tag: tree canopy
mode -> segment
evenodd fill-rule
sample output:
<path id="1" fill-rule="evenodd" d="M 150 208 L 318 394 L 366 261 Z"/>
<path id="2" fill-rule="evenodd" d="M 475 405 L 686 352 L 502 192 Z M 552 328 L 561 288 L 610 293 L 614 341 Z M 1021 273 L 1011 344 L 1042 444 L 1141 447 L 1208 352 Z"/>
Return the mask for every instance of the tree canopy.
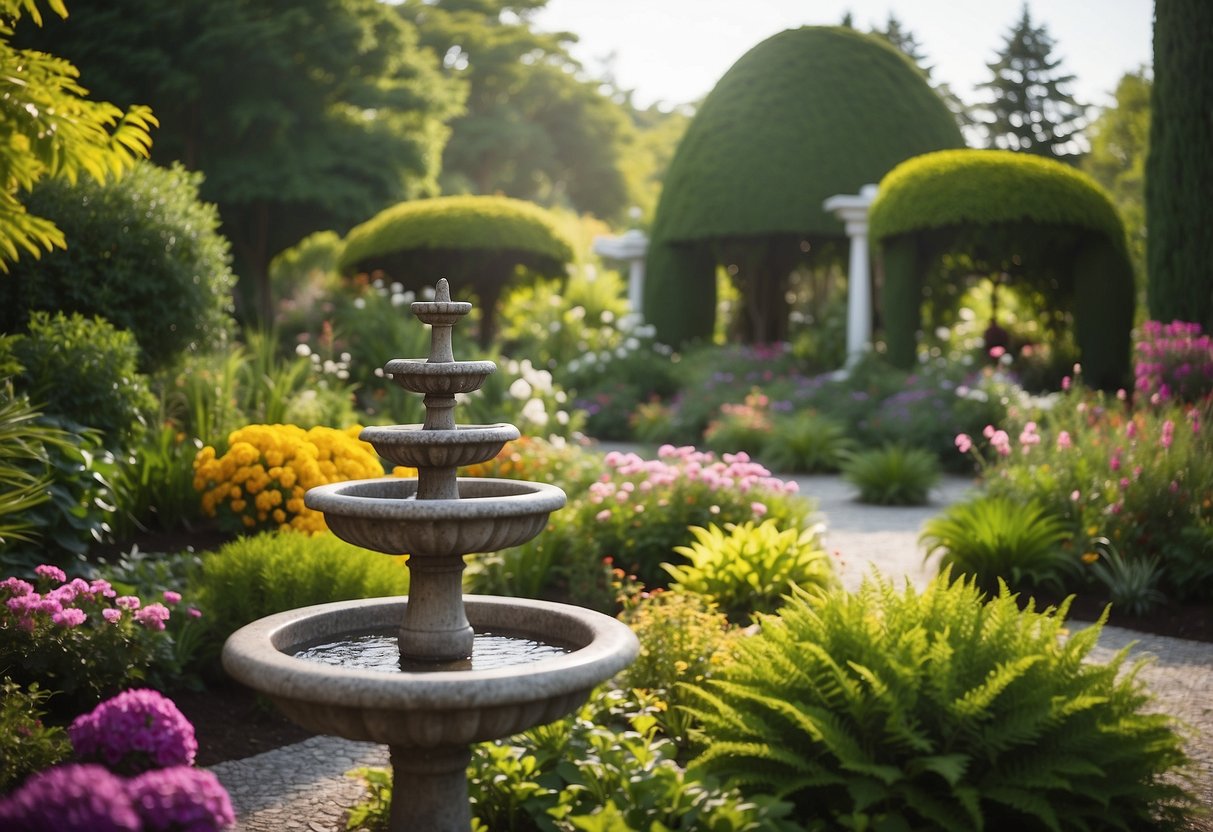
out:
<path id="1" fill-rule="evenodd" d="M 1026 1 L 1020 19 L 1006 36 L 1003 47 L 995 61 L 987 65 L 992 74 L 992 79 L 978 86 L 989 91 L 990 98 L 981 104 L 986 116 L 980 119 L 987 137 L 987 147 L 1029 152 L 1064 160 L 1075 160 L 1079 149 L 1075 142 L 1083 125 L 1086 107 L 1077 102 L 1068 89 L 1075 76 L 1061 72 L 1061 60 L 1053 55 L 1055 43 L 1044 25 L 1033 25 Z"/>
<path id="2" fill-rule="evenodd" d="M 272 255 L 316 230 L 345 228 L 399 199 L 435 193 L 446 120 L 459 111 L 463 95 L 460 83 L 437 72 L 429 55 L 420 47 L 415 29 L 390 6 L 374 0 L 81 0 L 74 4 L 72 22 L 21 33 L 32 45 L 49 45 L 78 64 L 98 94 L 118 102 L 147 101 L 161 120 L 152 157 L 161 164 L 178 161 L 205 174 L 202 197 L 219 205 L 224 234 L 232 241 L 238 272 L 254 284 L 244 290 L 245 299 L 256 298 L 262 315 L 268 315 L 267 265 Z"/>
<path id="3" fill-rule="evenodd" d="M 44 250 L 67 245 L 63 232 L 50 220 L 28 212 L 22 199 L 41 179 L 60 177 L 74 183 L 82 174 L 100 183 L 128 169 L 136 159 L 148 156 L 150 145 L 149 131 L 157 122 L 148 106 L 130 104 L 125 112 L 113 104 L 89 99 L 77 68 L 67 60 L 41 51 L 20 48 L 13 43 L 14 27 L 23 19 L 38 27 L 44 23 L 38 0 L 0 0 L 0 214 L 0 270 L 19 258 L 21 251 L 38 258 Z M 45 6 L 60 19 L 69 14 L 62 0 L 46 0 Z"/>

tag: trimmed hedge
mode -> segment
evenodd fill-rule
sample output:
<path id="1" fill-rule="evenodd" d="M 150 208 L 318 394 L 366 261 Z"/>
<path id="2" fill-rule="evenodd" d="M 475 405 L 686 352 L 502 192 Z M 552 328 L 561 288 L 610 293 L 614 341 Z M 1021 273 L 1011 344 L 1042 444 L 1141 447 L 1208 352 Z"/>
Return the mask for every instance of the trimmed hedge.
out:
<path id="1" fill-rule="evenodd" d="M 882 304 L 888 358 L 906 369 L 914 364 L 916 335 L 923 325 L 923 299 L 928 296 L 935 326 L 963 292 L 941 264 L 946 254 L 968 255 L 975 261 L 974 268 L 998 271 L 1015 261 L 1012 281 L 1040 293 L 1054 309 L 1072 312 L 1086 380 L 1096 387 L 1113 388 L 1128 382 L 1135 291 L 1122 220 L 1109 197 L 1094 180 L 1064 164 L 1033 155 L 997 150 L 938 151 L 902 163 L 885 177 L 870 213 L 870 237 L 880 249 L 885 275 Z"/>
<path id="2" fill-rule="evenodd" d="M 959 225 L 989 226 L 1000 223 L 1028 221 L 1087 229 L 1105 235 L 1114 246 L 1124 249 L 1125 237 L 1122 220 L 1108 195 L 1091 177 L 1063 163 L 1033 155 L 1009 151 L 964 149 L 934 152 L 908 160 L 889 172 L 880 184 L 878 195 L 869 212 L 870 237 L 874 243 L 895 235 Z"/>
<path id="3" fill-rule="evenodd" d="M 500 196 L 452 196 L 400 203 L 385 210 L 350 231 L 338 260 L 339 271 L 348 274 L 369 263 L 397 254 L 414 250 L 470 250 L 519 252 L 536 265 L 546 260 L 557 272 L 575 257 L 573 247 L 546 210 L 532 203 Z"/>
<path id="4" fill-rule="evenodd" d="M 909 58 L 879 39 L 838 27 L 804 27 L 779 33 L 750 49 L 719 81 L 694 117 L 670 164 L 654 220 L 644 312 L 664 342 L 677 344 L 711 329 L 716 309 L 688 311 L 661 299 L 696 296 L 714 283 L 714 264 L 703 255 L 719 242 L 756 248 L 781 235 L 798 257 L 800 240 L 811 240 L 813 252 L 820 252 L 819 241 L 845 237 L 841 221 L 821 206 L 826 197 L 855 192 L 865 184 L 875 182 L 900 161 L 929 151 L 964 146 L 953 116 Z M 689 314 L 708 314 L 707 322 L 688 320 Z M 671 264 L 674 258 L 687 260 L 685 267 Z"/>

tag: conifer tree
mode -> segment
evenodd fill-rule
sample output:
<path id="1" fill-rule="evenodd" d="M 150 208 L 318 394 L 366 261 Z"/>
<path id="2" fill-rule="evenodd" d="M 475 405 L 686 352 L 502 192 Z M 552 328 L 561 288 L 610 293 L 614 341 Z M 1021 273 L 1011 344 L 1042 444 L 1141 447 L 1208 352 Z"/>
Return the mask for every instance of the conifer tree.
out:
<path id="1" fill-rule="evenodd" d="M 1008 34 L 996 61 L 988 64 L 993 78 L 977 87 L 990 91 L 990 99 L 981 104 L 986 116 L 979 120 L 986 134 L 988 147 L 1030 152 L 1070 162 L 1077 161 L 1079 147 L 1076 142 L 1085 120 L 1085 106 L 1077 102 L 1067 89 L 1076 77 L 1061 71 L 1061 60 L 1053 55 L 1055 43 L 1044 25 L 1034 25 L 1026 3 L 1019 21 Z"/>
<path id="2" fill-rule="evenodd" d="M 1213 36 L 1213 5 L 1206 0 L 1159 0 L 1155 5 L 1154 40 L 1154 83 L 1151 100 L 1150 147 L 1146 167 L 1146 218 L 1149 231 L 1148 252 L 1148 300 L 1151 317 L 1162 320 L 1180 319 L 1202 323 L 1206 329 L 1213 329 L 1213 198 L 1213 78 L 1210 70 Z"/>

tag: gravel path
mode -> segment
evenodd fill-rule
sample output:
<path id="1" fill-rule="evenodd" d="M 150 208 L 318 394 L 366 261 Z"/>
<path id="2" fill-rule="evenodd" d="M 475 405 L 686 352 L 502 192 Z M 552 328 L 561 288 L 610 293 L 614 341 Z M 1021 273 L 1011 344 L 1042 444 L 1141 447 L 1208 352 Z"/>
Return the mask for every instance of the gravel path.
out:
<path id="1" fill-rule="evenodd" d="M 306 830 L 310 832 L 339 832 L 343 810 L 362 796 L 362 784 L 344 774 L 357 767 L 387 765 L 387 748 L 328 737 L 316 737 L 303 742 L 242 760 L 223 763 L 212 768 L 231 794 L 239 819 L 238 832 L 277 832 L 281 830 Z M 826 529 L 825 542 L 829 551 L 838 553 L 845 587 L 855 589 L 872 566 L 889 576 L 906 577 L 921 588 L 935 572 L 925 562 L 917 539 L 923 523 L 974 488 L 973 481 L 956 477 L 946 478 L 927 507 L 879 508 L 855 503 L 852 489 L 837 476 L 796 477 L 802 493 L 815 499 Z M 1203 804 L 1213 808 L 1213 644 L 1141 634 L 1115 627 L 1105 627 L 1093 658 L 1105 662 L 1125 644 L 1135 643 L 1131 653 L 1151 661 L 1140 676 L 1155 695 L 1157 709 L 1181 718 L 1186 727 L 1189 754 L 1194 758 L 1194 789 Z"/>

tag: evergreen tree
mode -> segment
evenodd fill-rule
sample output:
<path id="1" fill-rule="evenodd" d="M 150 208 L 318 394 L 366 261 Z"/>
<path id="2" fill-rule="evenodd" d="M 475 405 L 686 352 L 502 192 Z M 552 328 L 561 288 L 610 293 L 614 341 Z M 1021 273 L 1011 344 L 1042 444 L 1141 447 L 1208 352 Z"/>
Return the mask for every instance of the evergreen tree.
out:
<path id="1" fill-rule="evenodd" d="M 915 36 L 891 11 L 884 27 L 873 27 L 870 33 L 885 40 L 907 56 L 923 71 L 932 87 L 953 113 L 960 128 L 964 129 L 974 126 L 976 122 L 971 112 L 971 108 L 953 91 L 947 83 L 931 80 L 932 67 L 926 64 L 927 56 L 922 50 L 922 45 Z"/>
<path id="2" fill-rule="evenodd" d="M 1066 88 L 1075 80 L 1075 76 L 1060 72 L 1061 60 L 1053 56 L 1055 43 L 1044 25 L 1034 26 L 1026 3 L 1019 21 L 1007 36 L 997 60 L 987 65 L 994 77 L 978 87 L 989 90 L 991 98 L 981 105 L 987 116 L 980 120 L 987 137 L 987 146 L 1034 153 L 1070 162 L 1076 161 L 1079 149 L 1076 143 L 1085 119 L 1085 106 L 1078 103 Z"/>
<path id="3" fill-rule="evenodd" d="M 1154 83 L 1151 100 L 1150 149 L 1146 167 L 1146 208 L 1149 233 L 1148 258 L 1149 272 L 1148 295 L 1151 317 L 1162 320 L 1180 319 L 1202 323 L 1206 329 L 1213 329 L 1213 190 L 1213 75 L 1210 71 L 1213 49 L 1213 4 L 1205 0 L 1158 0 L 1155 5 L 1154 40 Z"/>

